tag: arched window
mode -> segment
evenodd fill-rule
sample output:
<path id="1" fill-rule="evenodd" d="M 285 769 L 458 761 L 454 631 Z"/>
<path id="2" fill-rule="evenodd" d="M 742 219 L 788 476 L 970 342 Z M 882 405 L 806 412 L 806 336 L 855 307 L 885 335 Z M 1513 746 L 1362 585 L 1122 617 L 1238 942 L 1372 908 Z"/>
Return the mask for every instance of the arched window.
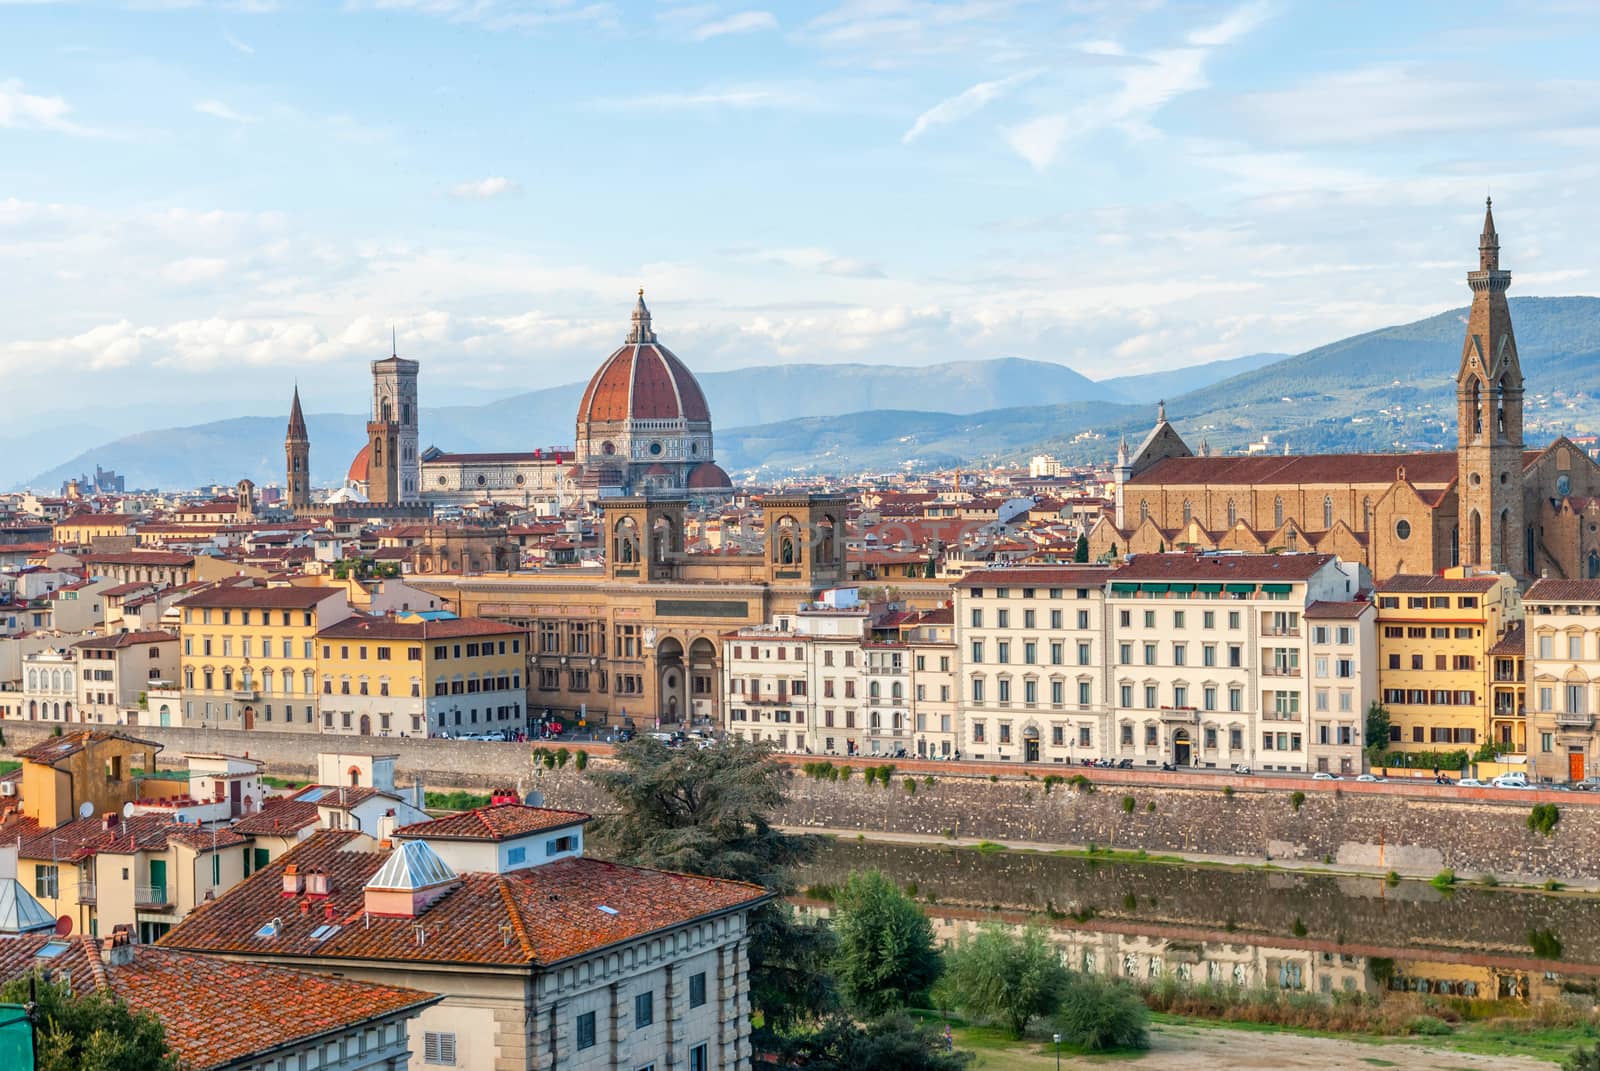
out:
<path id="1" fill-rule="evenodd" d="M 881 687 L 879 681 L 872 681 L 869 686 L 869 697 L 875 700 L 879 698 L 881 694 Z"/>
<path id="2" fill-rule="evenodd" d="M 1142 522 L 1148 519 L 1149 513 L 1148 500 L 1141 499 L 1139 507 L 1139 511 L 1140 521 Z"/>
<path id="3" fill-rule="evenodd" d="M 1183 503 L 1182 509 L 1183 519 L 1183 524 L 1188 525 L 1192 519 L 1192 504 L 1190 500 L 1186 498 Z"/>
<path id="4" fill-rule="evenodd" d="M 30 668 L 28 672 L 28 688 L 31 692 L 37 690 L 38 684 L 38 670 Z"/>
<path id="5" fill-rule="evenodd" d="M 1274 502 L 1274 528 L 1280 528 L 1284 523 L 1284 504 L 1281 496 L 1276 496 Z"/>
<path id="6" fill-rule="evenodd" d="M 1226 513 L 1228 527 L 1233 528 L 1236 524 L 1238 519 L 1237 514 L 1237 508 L 1234 499 L 1230 498 L 1227 501 Z"/>
<path id="7" fill-rule="evenodd" d="M 896 701 L 903 699 L 903 691 L 901 682 L 896 681 L 891 684 L 891 698 Z"/>
<path id="8" fill-rule="evenodd" d="M 1331 496 L 1325 496 L 1323 503 L 1323 525 L 1324 529 L 1331 529 L 1334 522 L 1334 508 Z"/>

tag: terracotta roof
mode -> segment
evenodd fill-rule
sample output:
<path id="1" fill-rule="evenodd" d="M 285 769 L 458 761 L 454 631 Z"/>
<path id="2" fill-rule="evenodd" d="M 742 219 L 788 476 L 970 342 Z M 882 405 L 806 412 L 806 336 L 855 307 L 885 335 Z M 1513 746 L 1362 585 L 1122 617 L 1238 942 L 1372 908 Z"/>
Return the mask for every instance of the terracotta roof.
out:
<path id="1" fill-rule="evenodd" d="M 120 740 L 159 750 L 163 745 L 118 733 L 95 730 L 77 730 L 66 732 L 58 737 L 49 737 L 27 749 L 16 753 L 18 758 L 39 763 L 51 764 L 85 749 L 92 743 L 114 740 Z"/>
<path id="2" fill-rule="evenodd" d="M 130 964 L 114 965 L 102 961 L 101 940 L 84 934 L 65 939 L 66 949 L 44 961 L 36 956 L 55 935 L 39 932 L 0 942 L 0 979 L 10 980 L 42 964 L 54 971 L 70 971 L 75 990 L 109 992 L 135 1011 L 150 1013 L 162 1021 L 170 1048 L 194 1071 L 251 1062 L 288 1047 L 309 1043 L 320 1036 L 400 1014 L 418 1012 L 444 998 L 422 991 L 264 965 L 196 956 L 148 945 L 134 945 Z M 293 1015 L 282 1014 L 286 1001 L 293 1006 Z"/>
<path id="3" fill-rule="evenodd" d="M 1159 580 L 1225 580 L 1229 579 L 1275 581 L 1308 579 L 1336 558 L 1327 554 L 1225 554 L 1197 555 L 1169 553 L 1136 555 L 1123 565 L 1114 578 L 1119 581 Z"/>
<path id="4" fill-rule="evenodd" d="M 1303 616 L 1308 619 L 1345 620 L 1357 619 L 1374 605 L 1369 601 L 1317 601 L 1306 607 Z"/>
<path id="5" fill-rule="evenodd" d="M 485 636 L 522 635 L 527 630 L 511 623 L 480 618 L 454 618 L 425 621 L 398 621 L 391 617 L 351 617 L 319 630 L 317 635 L 321 638 L 382 639 L 401 639 L 432 640 Z"/>
<path id="6" fill-rule="evenodd" d="M 118 553 L 92 553 L 80 556 L 84 564 L 116 565 L 190 566 L 194 564 L 194 556 L 176 552 L 154 551 L 130 551 Z"/>
<path id="7" fill-rule="evenodd" d="M 687 489 L 696 490 L 727 489 L 732 487 L 731 480 L 723 469 L 713 462 L 703 462 L 692 470 L 686 483 Z"/>
<path id="8" fill-rule="evenodd" d="M 1128 481 L 1130 485 L 1334 485 L 1367 484 L 1386 486 L 1396 481 L 1398 468 L 1404 467 L 1407 481 L 1417 485 L 1447 485 L 1458 477 L 1457 457 L 1453 450 L 1403 454 L 1348 454 L 1209 456 L 1177 457 L 1160 460 Z"/>
<path id="9" fill-rule="evenodd" d="M 1523 622 L 1517 622 L 1508 627 L 1502 636 L 1489 650 L 1490 656 L 1520 656 L 1526 653 L 1526 637 L 1525 626 Z"/>
<path id="10" fill-rule="evenodd" d="M 1523 597 L 1525 603 L 1529 601 L 1562 602 L 1575 602 L 1600 601 L 1600 580 L 1567 580 L 1540 578 L 1530 587 Z"/>
<path id="11" fill-rule="evenodd" d="M 394 831 L 394 836 L 403 838 L 498 841 L 588 822 L 591 816 L 584 812 L 557 810 L 513 804 L 504 804 L 497 806 L 485 807 L 399 828 Z"/>
<path id="12" fill-rule="evenodd" d="M 77 648 L 110 649 L 118 649 L 155 643 L 178 641 L 178 636 L 164 631 L 145 631 L 121 633 L 86 639 L 72 645 Z"/>
<path id="13" fill-rule="evenodd" d="M 1398 574 L 1376 584 L 1376 591 L 1384 593 L 1482 593 L 1490 590 L 1500 581 L 1493 576 L 1462 578 L 1451 578 L 1418 574 Z"/>
<path id="14" fill-rule="evenodd" d="M 147 592 L 156 590 L 160 587 L 156 582 L 148 581 L 141 581 L 116 585 L 101 592 L 102 597 L 112 598 L 140 592 Z"/>
<path id="15" fill-rule="evenodd" d="M 303 414 L 297 387 L 296 385 L 292 396 L 291 411 L 287 426 L 286 437 L 287 441 L 307 441 L 309 437 Z"/>
<path id="16" fill-rule="evenodd" d="M 584 391 L 577 414 L 577 424 L 634 420 L 677 420 L 709 422 L 711 416 L 703 394 L 693 375 L 679 359 L 657 341 L 641 294 L 633 313 L 633 328 L 626 343 L 604 360 Z"/>
<path id="17" fill-rule="evenodd" d="M 312 802 L 283 798 L 276 798 L 267 800 L 256 814 L 241 818 L 232 825 L 232 830 L 245 835 L 287 835 L 316 824 L 319 819 L 318 806 Z"/>
<path id="18" fill-rule="evenodd" d="M 371 451 L 370 443 L 364 445 L 355 455 L 347 471 L 347 481 L 359 483 L 366 483 L 369 479 Z"/>
<path id="19" fill-rule="evenodd" d="M 343 589 L 315 586 L 280 586 L 271 588 L 225 585 L 203 590 L 180 601 L 177 605 L 187 608 L 256 608 L 313 609 L 323 601 L 343 594 Z"/>
<path id="20" fill-rule="evenodd" d="M 504 874 L 469 873 L 417 918 L 372 917 L 364 922 L 364 887 L 390 857 L 370 838 L 352 831 L 320 831 L 210 904 L 197 910 L 160 940 L 163 947 L 204 952 L 237 953 L 262 958 L 278 955 L 313 958 L 471 964 L 525 968 L 531 964 L 546 965 L 726 911 L 756 906 L 772 895 L 757 885 L 624 866 L 587 858 L 572 857 Z M 291 863 L 303 871 L 315 866 L 330 875 L 332 893 L 315 901 L 318 909 L 303 916 L 282 892 L 282 872 Z M 342 929 L 319 941 L 311 933 L 324 924 L 328 906 Z M 255 936 L 264 923 L 280 917 L 282 929 L 275 937 Z"/>
<path id="21" fill-rule="evenodd" d="M 181 843 L 198 851 L 209 851 L 214 845 L 218 850 L 247 844 L 248 840 L 229 829 L 218 828 L 215 833 L 196 824 L 179 822 L 167 814 L 137 814 L 127 818 L 118 817 L 115 824 L 107 829 L 102 815 L 76 819 L 54 829 L 41 829 L 37 835 L 22 841 L 18 855 L 24 859 L 77 861 L 97 854 L 130 854 L 147 850 L 162 851 L 172 842 Z"/>
<path id="22" fill-rule="evenodd" d="M 104 525 L 115 526 L 125 526 L 134 522 L 137 518 L 132 515 L 123 514 L 80 512 L 56 522 L 56 526 L 71 527 Z"/>
<path id="23" fill-rule="evenodd" d="M 1099 587 L 1120 573 L 1118 567 L 1082 565 L 1068 566 L 1018 566 L 978 570 L 968 573 L 953 586 L 960 588 L 990 588 L 998 586 L 1037 587 Z"/>

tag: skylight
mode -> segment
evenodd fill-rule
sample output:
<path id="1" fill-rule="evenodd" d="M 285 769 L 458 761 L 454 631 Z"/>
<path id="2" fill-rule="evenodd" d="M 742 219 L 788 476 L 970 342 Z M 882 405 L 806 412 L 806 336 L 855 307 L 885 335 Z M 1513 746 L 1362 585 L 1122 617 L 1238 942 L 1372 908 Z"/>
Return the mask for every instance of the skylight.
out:
<path id="1" fill-rule="evenodd" d="M 338 932 L 341 928 L 341 924 L 325 924 L 314 929 L 310 936 L 311 940 L 320 942 L 329 938 Z"/>
<path id="2" fill-rule="evenodd" d="M 37 958 L 53 958 L 60 955 L 70 947 L 69 942 L 61 939 L 50 939 L 35 954 Z"/>
<path id="3" fill-rule="evenodd" d="M 276 918 L 264 924 L 255 932 L 255 936 L 259 938 L 272 938 L 278 936 L 281 931 L 281 921 Z"/>
<path id="4" fill-rule="evenodd" d="M 610 916 L 617 916 L 621 913 L 616 909 L 607 905 L 597 905 L 599 911 Z"/>

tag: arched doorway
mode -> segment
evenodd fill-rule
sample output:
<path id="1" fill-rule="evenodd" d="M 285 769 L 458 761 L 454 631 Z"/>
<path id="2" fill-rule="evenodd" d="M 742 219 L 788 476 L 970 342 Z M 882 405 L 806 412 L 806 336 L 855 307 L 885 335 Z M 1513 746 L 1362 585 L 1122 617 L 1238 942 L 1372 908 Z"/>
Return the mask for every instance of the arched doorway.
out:
<path id="1" fill-rule="evenodd" d="M 1177 729 L 1173 735 L 1174 764 L 1181 767 L 1192 765 L 1192 743 L 1188 731 L 1184 729 Z"/>
<path id="2" fill-rule="evenodd" d="M 1024 754 L 1024 762 L 1038 762 L 1040 758 L 1040 732 L 1036 726 L 1028 725 L 1023 732 Z"/>
<path id="3" fill-rule="evenodd" d="M 715 719 L 718 701 L 718 683 L 720 672 L 717 661 L 717 648 L 708 638 L 700 637 L 689 644 L 687 676 L 689 712 L 696 722 L 708 724 Z"/>
<path id="4" fill-rule="evenodd" d="M 657 716 L 661 725 L 676 724 L 682 720 L 686 706 L 686 671 L 683 646 L 679 640 L 669 637 L 658 641 L 656 646 L 657 690 Z"/>
<path id="5" fill-rule="evenodd" d="M 252 705 L 245 705 L 242 711 L 243 727 L 246 731 L 254 728 L 254 711 Z"/>
<path id="6" fill-rule="evenodd" d="M 1592 579 L 1600 578 L 1600 551 L 1591 550 L 1587 556 L 1586 572 L 1587 578 Z"/>
<path id="7" fill-rule="evenodd" d="M 360 718 L 359 727 L 360 735 L 366 736 L 371 735 L 371 719 L 369 714 L 362 714 Z"/>

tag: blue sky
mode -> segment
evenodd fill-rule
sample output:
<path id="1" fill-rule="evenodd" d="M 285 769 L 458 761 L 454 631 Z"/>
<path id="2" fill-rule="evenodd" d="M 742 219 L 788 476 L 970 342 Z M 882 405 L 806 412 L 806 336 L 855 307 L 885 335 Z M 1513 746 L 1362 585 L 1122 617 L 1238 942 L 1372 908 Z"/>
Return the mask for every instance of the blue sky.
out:
<path id="1" fill-rule="evenodd" d="M 70 3 L 0 1 L 0 363 L 16 396 L 42 399 L 12 426 L 66 413 L 132 428 L 238 413 L 277 413 L 296 378 L 312 411 L 359 410 L 367 359 L 385 354 L 392 324 L 403 354 L 423 359 L 425 402 L 437 404 L 582 379 L 623 336 L 634 289 L 645 286 L 662 338 L 697 370 L 797 361 L 919 362 L 1015 355 L 1065 363 L 1095 378 L 1268 350 L 1291 351 L 1464 303 L 1484 193 L 1491 190 L 1516 294 L 1596 293 L 1600 22 L 1583 4 L 1055 2 L 864 0 L 817 4 L 629 4 L 582 0 L 407 0 Z"/>

